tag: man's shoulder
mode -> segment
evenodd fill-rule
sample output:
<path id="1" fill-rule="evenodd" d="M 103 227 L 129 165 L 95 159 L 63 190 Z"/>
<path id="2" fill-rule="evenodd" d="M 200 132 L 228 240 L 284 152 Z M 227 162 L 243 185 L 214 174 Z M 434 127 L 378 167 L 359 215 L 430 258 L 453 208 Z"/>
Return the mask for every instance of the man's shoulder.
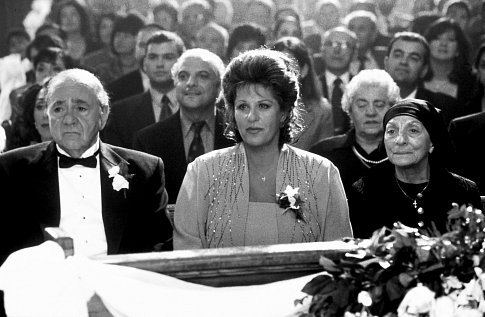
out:
<path id="1" fill-rule="evenodd" d="M 143 128 L 135 133 L 137 139 L 147 140 L 151 140 L 154 136 L 158 136 L 161 134 L 167 133 L 171 135 L 175 134 L 173 130 L 175 126 L 180 126 L 180 118 L 178 112 L 173 115 L 169 117 L 165 120 L 155 123 Z M 159 139 L 153 141 L 159 142 Z"/>
<path id="2" fill-rule="evenodd" d="M 416 95 L 416 98 L 421 99 L 423 99 L 431 103 L 438 108 L 443 104 L 449 105 L 450 104 L 456 104 L 456 99 L 452 97 L 442 93 L 436 92 L 431 91 L 423 87 L 418 87 Z"/>
<path id="3" fill-rule="evenodd" d="M 333 151 L 336 149 L 345 148 L 348 140 L 348 135 L 346 134 L 341 134 L 343 135 L 332 136 L 324 139 L 320 141 L 315 144 L 310 148 L 310 152 L 315 153 L 321 155 L 324 153 L 328 153 Z"/>
<path id="4" fill-rule="evenodd" d="M 136 150 L 126 148 L 112 145 L 111 144 L 103 143 L 107 148 L 113 151 L 122 158 L 130 163 L 134 163 L 140 166 L 153 165 L 157 165 L 161 160 L 159 157 L 143 152 Z"/>
<path id="5" fill-rule="evenodd" d="M 128 84 L 132 84 L 132 81 L 136 79 L 142 80 L 141 74 L 139 70 L 135 70 L 133 71 L 128 73 L 113 81 L 107 85 L 109 91 L 109 88 L 118 87 L 121 85 Z"/>
<path id="6" fill-rule="evenodd" d="M 151 98 L 149 91 L 144 91 L 146 92 L 139 93 L 122 99 L 114 102 L 112 105 L 113 110 L 114 109 L 120 107 L 136 107 L 147 98 Z"/>

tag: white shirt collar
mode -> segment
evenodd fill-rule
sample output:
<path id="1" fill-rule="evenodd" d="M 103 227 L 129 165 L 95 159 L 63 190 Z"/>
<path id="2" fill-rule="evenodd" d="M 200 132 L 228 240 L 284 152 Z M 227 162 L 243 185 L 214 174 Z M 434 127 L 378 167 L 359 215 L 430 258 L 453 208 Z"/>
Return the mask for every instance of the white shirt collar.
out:
<path id="1" fill-rule="evenodd" d="M 415 88 L 409 95 L 404 98 L 401 99 L 405 99 L 412 98 L 414 99 L 416 95 L 417 92 L 417 88 Z"/>
<path id="2" fill-rule="evenodd" d="M 333 84 L 335 80 L 337 77 L 336 75 L 332 73 L 327 70 L 325 70 L 325 75 L 327 86 L 328 87 L 333 87 Z M 351 73 L 347 72 L 338 77 L 341 79 L 344 86 L 347 85 L 350 79 L 350 74 Z"/>
<path id="3" fill-rule="evenodd" d="M 85 158 L 93 155 L 99 148 L 100 147 L 99 134 L 98 134 L 96 142 L 84 152 L 81 156 L 81 158 Z M 56 149 L 57 147 L 58 152 L 69 157 L 71 157 L 68 153 L 61 148 L 60 148 L 58 144 L 56 144 Z"/>

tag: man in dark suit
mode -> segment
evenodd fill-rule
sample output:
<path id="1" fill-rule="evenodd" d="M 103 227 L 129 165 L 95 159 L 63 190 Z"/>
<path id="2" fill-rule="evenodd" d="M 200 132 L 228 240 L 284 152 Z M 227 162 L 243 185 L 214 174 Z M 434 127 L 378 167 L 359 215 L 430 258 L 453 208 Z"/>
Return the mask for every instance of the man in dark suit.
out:
<path id="1" fill-rule="evenodd" d="M 112 82 L 107 84 L 106 89 L 109 92 L 111 103 L 113 103 L 126 98 L 143 92 L 148 89 L 148 79 L 141 69 L 142 62 L 145 55 L 147 41 L 155 33 L 164 29 L 157 24 L 148 24 L 139 30 L 136 41 L 135 53 L 135 57 L 140 68 L 129 73 L 119 78 Z"/>
<path id="2" fill-rule="evenodd" d="M 350 71 L 352 75 L 356 75 L 360 71 L 364 69 L 384 69 L 384 59 L 386 55 L 389 38 L 379 33 L 377 26 L 377 18 L 375 14 L 371 12 L 363 10 L 357 10 L 349 13 L 344 19 L 344 25 L 356 34 L 359 43 L 358 48 L 358 53 L 354 55 L 354 58 L 350 65 Z"/>
<path id="3" fill-rule="evenodd" d="M 413 98 L 426 100 L 441 110 L 441 113 L 446 125 L 454 118 L 463 114 L 462 106 L 458 105 L 457 101 L 453 98 L 440 93 L 434 93 L 424 88 L 422 84 L 422 80 L 426 75 L 429 69 L 430 51 L 429 44 L 423 36 L 413 32 L 401 32 L 395 34 L 389 45 L 387 55 L 384 62 L 386 71 L 388 72 L 400 88 L 400 93 L 402 98 Z"/>
<path id="4" fill-rule="evenodd" d="M 11 253 L 19 249 L 39 244 L 44 241 L 43 232 L 44 227 L 59 227 L 73 237 L 75 254 L 91 257 L 113 254 L 151 251 L 165 247 L 171 250 L 171 243 L 160 245 L 171 238 L 172 228 L 164 213 L 167 202 L 167 194 L 165 189 L 163 163 L 159 158 L 143 153 L 112 146 L 99 141 L 99 132 L 105 125 L 109 112 L 108 96 L 98 78 L 84 70 L 72 69 L 61 72 L 50 81 L 47 93 L 47 111 L 53 141 L 10 151 L 0 156 L 0 191 L 2 195 L 2 208 L 0 219 L 0 264 Z"/>
<path id="5" fill-rule="evenodd" d="M 457 161 L 456 172 L 460 175 L 467 177 L 476 182 L 479 188 L 481 195 L 485 195 L 485 165 L 483 159 L 483 154 L 482 141 L 485 134 L 485 113 L 482 112 L 452 119 L 449 128 L 450 136 L 456 152 Z"/>
<path id="6" fill-rule="evenodd" d="M 334 125 L 334 135 L 344 134 L 350 127 L 350 121 L 348 115 L 342 110 L 341 101 L 345 87 L 351 79 L 349 68 L 352 58 L 357 47 L 357 39 L 354 33 L 344 27 L 336 27 L 325 32 L 323 36 L 323 42 L 321 55 L 315 56 L 315 62 L 317 73 L 321 82 L 324 96 L 330 101 L 332 105 Z"/>
<path id="7" fill-rule="evenodd" d="M 211 151 L 233 145 L 233 142 L 223 136 L 224 127 L 222 121 L 222 115 L 217 111 L 216 104 L 221 88 L 221 79 L 224 72 L 224 64 L 218 56 L 204 49 L 190 49 L 183 54 L 173 67 L 172 72 L 174 79 L 177 99 L 180 107 L 178 112 L 166 120 L 155 124 L 141 130 L 135 134 L 133 148 L 161 157 L 165 164 L 166 180 L 169 197 L 169 203 L 175 203 L 188 165 L 197 156 Z"/>
<path id="8" fill-rule="evenodd" d="M 181 38 L 173 32 L 165 31 L 158 31 L 148 40 L 142 68 L 144 72 L 148 77 L 150 82 L 149 89 L 145 92 L 133 96 L 113 104 L 110 117 L 102 136 L 103 140 L 111 144 L 128 148 L 132 148 L 133 138 L 135 132 L 149 125 L 167 118 L 178 110 L 178 104 L 175 94 L 174 84 L 171 73 L 171 69 L 181 54 L 185 51 L 185 46 Z"/>

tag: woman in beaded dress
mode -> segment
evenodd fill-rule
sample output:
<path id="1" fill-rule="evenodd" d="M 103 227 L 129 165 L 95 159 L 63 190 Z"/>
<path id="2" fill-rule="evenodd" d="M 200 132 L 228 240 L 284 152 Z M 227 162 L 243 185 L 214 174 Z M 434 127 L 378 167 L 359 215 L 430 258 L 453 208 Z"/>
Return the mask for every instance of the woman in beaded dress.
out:
<path id="1" fill-rule="evenodd" d="M 408 226 L 419 229 L 425 234 L 445 233 L 447 229 L 447 212 L 452 209 L 452 202 L 459 205 L 470 204 L 477 208 L 481 208 L 480 198 L 477 186 L 474 182 L 447 170 L 452 156 L 450 139 L 442 118 L 433 105 L 423 100 L 415 99 L 404 99 L 389 109 L 384 117 L 384 144 L 389 160 L 372 168 L 369 173 L 356 182 L 348 193 L 351 220 L 354 225 L 354 235 L 359 238 L 369 238 L 374 231 L 385 226 L 392 229 L 394 223 L 399 221 Z"/>
<path id="2" fill-rule="evenodd" d="M 290 58 L 281 52 L 260 49 L 243 53 L 231 61 L 223 78 L 223 92 L 226 105 L 226 115 L 227 125 L 225 134 L 238 142 L 235 146 L 202 155 L 189 165 L 177 199 L 175 212 L 174 249 L 191 249 L 306 242 L 332 240 L 353 236 L 349 219 L 347 201 L 338 170 L 330 161 L 317 155 L 292 147 L 287 144 L 295 138 L 301 129 L 299 122 L 299 94 L 298 75 Z M 299 196 L 293 208 L 289 208 L 276 195 L 292 188 L 297 195 L 290 193 L 288 201 Z"/>

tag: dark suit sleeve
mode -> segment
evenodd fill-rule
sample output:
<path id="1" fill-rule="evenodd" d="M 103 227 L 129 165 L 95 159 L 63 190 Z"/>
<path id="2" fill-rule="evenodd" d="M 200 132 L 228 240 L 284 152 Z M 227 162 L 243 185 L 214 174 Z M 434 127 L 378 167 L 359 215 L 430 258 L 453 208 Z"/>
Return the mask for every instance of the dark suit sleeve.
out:
<path id="1" fill-rule="evenodd" d="M 118 146 L 129 148 L 129 145 L 123 144 L 121 129 L 122 129 L 121 122 L 120 111 L 118 111 L 119 106 L 116 104 L 112 106 L 107 123 L 104 129 L 102 130 L 101 135 L 102 140 L 107 143 Z"/>
<path id="2" fill-rule="evenodd" d="M 141 151 L 147 153 L 148 153 L 145 145 L 142 140 L 142 136 L 141 138 L 140 135 L 138 132 L 134 134 L 132 148 L 135 150 Z"/>

